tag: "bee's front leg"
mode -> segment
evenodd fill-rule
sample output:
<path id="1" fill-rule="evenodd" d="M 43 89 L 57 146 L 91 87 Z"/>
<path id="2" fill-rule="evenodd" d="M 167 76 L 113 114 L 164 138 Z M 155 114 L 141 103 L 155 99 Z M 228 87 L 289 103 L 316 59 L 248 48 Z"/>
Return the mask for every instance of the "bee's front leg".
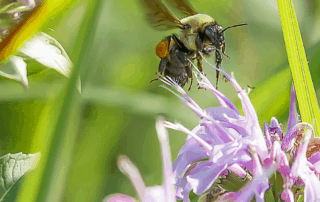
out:
<path id="1" fill-rule="evenodd" d="M 216 49 L 215 55 L 216 59 L 216 66 L 219 70 L 220 69 L 222 60 L 222 56 L 220 50 Z M 216 89 L 218 89 L 218 85 L 220 73 L 220 71 L 216 70 Z"/>
<path id="2" fill-rule="evenodd" d="M 195 40 L 195 44 L 197 49 L 196 53 L 197 65 L 200 72 L 202 72 L 203 71 L 202 58 L 200 54 L 199 55 L 199 51 L 202 51 L 202 39 L 201 39 L 199 34 L 198 34 Z"/>

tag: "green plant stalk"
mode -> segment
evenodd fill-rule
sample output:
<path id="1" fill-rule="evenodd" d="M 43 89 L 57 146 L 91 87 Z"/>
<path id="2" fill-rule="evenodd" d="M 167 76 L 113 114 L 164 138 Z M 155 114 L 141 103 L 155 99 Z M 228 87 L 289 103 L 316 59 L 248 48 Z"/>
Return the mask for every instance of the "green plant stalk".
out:
<path id="1" fill-rule="evenodd" d="M 80 72 L 80 68 L 91 68 L 82 64 L 85 57 L 85 50 L 91 45 L 88 39 L 92 38 L 94 35 L 93 25 L 97 22 L 98 11 L 101 6 L 97 5 L 103 3 L 100 0 L 90 1 L 85 12 L 87 17 L 83 19 L 82 25 L 77 38 L 78 45 L 82 48 L 77 49 L 74 61 L 76 61 L 71 77 L 63 93 L 53 100 L 49 100 L 45 108 L 46 112 L 51 112 L 44 114 L 39 124 L 39 130 L 36 136 L 33 146 L 35 150 L 41 151 L 41 161 L 39 166 L 30 179 L 26 180 L 18 196 L 18 201 L 39 201 L 43 202 L 48 201 L 61 201 L 64 191 L 64 189 L 72 160 L 72 156 L 79 127 L 80 119 L 80 96 L 76 85 L 78 81 Z M 52 129 L 46 130 L 52 126 Z M 54 113 L 51 111 L 54 109 Z"/>
<path id="2" fill-rule="evenodd" d="M 79 77 L 81 68 L 89 68 L 90 66 L 82 65 L 86 57 L 86 49 L 91 46 L 90 42 L 94 35 L 94 27 L 97 21 L 102 1 L 100 0 L 95 1 L 91 1 L 86 11 L 88 18 L 84 20 L 82 30 L 86 30 L 85 34 L 80 34 L 78 42 L 82 44 L 82 49 L 80 49 L 79 56 L 74 68 L 71 78 L 67 87 L 61 112 L 55 130 L 48 157 L 48 161 L 46 165 L 41 183 L 40 189 L 38 194 L 37 201 L 41 202 L 50 201 L 61 201 L 61 198 L 56 197 L 56 195 L 62 196 L 65 184 L 65 180 L 69 171 L 73 148 L 75 144 L 69 145 L 70 149 L 62 148 L 63 147 L 68 147 L 68 145 L 64 144 L 63 140 L 68 140 L 73 144 L 77 135 L 79 126 L 76 122 L 80 123 L 80 115 L 73 112 L 79 111 L 80 105 L 79 107 L 80 102 L 76 84 Z M 61 169 L 65 169 L 64 176 L 60 176 Z M 70 158 L 64 158 L 65 154 Z M 57 193 L 57 189 L 60 191 Z M 57 200 L 52 200 L 54 198 Z"/>
<path id="3" fill-rule="evenodd" d="M 313 125 L 315 132 L 316 136 L 320 136 L 320 115 L 318 103 L 309 70 L 305 52 L 299 29 L 298 24 L 294 10 L 292 0 L 277 0 L 282 27 L 288 58 L 288 59 L 292 74 L 298 102 L 301 116 L 303 122 L 307 122 Z"/>

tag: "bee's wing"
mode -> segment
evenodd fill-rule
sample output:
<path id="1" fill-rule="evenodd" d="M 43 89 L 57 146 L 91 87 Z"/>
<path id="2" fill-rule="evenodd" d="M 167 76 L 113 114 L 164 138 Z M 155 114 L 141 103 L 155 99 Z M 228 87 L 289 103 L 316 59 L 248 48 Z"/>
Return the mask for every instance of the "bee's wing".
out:
<path id="1" fill-rule="evenodd" d="M 149 13 L 147 15 L 147 19 L 152 26 L 157 29 L 163 30 L 167 30 L 177 28 L 183 28 L 183 26 L 179 19 L 172 13 L 170 11 L 163 3 L 161 0 L 141 0 L 142 3 Z"/>
<path id="2" fill-rule="evenodd" d="M 189 16 L 193 15 L 198 14 L 198 13 L 195 8 L 193 8 L 191 4 L 190 4 L 188 0 L 166 0 L 166 2 L 167 2 L 173 7 L 185 14 Z"/>

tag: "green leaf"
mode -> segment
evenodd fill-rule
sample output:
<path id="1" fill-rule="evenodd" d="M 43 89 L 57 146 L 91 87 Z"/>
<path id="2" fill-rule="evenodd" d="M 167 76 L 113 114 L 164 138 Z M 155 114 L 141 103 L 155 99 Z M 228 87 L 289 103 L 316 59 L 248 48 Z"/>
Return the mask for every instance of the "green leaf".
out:
<path id="1" fill-rule="evenodd" d="M 269 188 L 265 193 L 265 201 L 275 201 L 274 194 L 273 196 L 272 188 Z"/>
<path id="2" fill-rule="evenodd" d="M 28 87 L 27 70 L 27 66 L 23 59 L 23 58 L 16 56 L 12 56 L 7 63 L 1 65 L 0 71 L 0 75 L 5 77 L 11 79 L 15 80 L 21 83 L 26 87 Z"/>
<path id="3" fill-rule="evenodd" d="M 0 70 L 0 75 L 5 77 L 11 79 L 15 80 L 21 83 L 26 87 L 28 87 L 27 71 L 29 75 L 31 71 L 33 74 L 42 72 L 48 69 L 43 67 L 43 66 L 51 68 L 55 70 L 64 76 L 69 77 L 73 65 L 65 50 L 63 48 L 55 39 L 48 35 L 44 33 L 37 33 L 34 37 L 24 43 L 24 44 L 20 49 L 17 56 L 12 56 L 7 63 L 3 64 Z M 81 85 L 80 78 L 78 78 L 77 85 L 79 91 L 81 91 Z M 41 64 L 39 69 L 39 65 L 34 64 Z"/>
<path id="4" fill-rule="evenodd" d="M 313 125 L 315 130 L 316 136 L 320 136 L 320 113 L 317 99 L 315 93 L 309 70 L 305 52 L 298 25 L 293 5 L 291 0 L 277 0 L 278 4 L 283 33 L 289 62 L 293 78 L 301 115 L 302 121 L 307 122 Z"/>
<path id="5" fill-rule="evenodd" d="M 25 154 L 21 153 L 11 154 L 10 153 L 0 158 L 0 197 L 1 195 L 0 201 L 2 201 L 6 196 L 9 192 L 12 187 L 26 172 L 35 168 L 38 162 L 40 157 L 40 153 L 32 154 Z"/>
<path id="6" fill-rule="evenodd" d="M 69 78 L 71 71 L 73 65 L 65 50 L 63 48 L 55 39 L 48 35 L 42 32 L 38 33 L 32 38 L 24 43 L 24 44 L 19 50 L 18 55 L 25 57 L 27 59 L 33 59 L 47 67 L 57 70 L 60 73 Z"/>
<path id="7" fill-rule="evenodd" d="M 284 182 L 281 174 L 280 173 L 276 173 L 276 176 L 274 184 L 273 184 L 275 192 L 274 195 L 276 199 L 280 200 L 281 196 L 280 198 L 282 191 L 283 193 L 283 186 Z"/>

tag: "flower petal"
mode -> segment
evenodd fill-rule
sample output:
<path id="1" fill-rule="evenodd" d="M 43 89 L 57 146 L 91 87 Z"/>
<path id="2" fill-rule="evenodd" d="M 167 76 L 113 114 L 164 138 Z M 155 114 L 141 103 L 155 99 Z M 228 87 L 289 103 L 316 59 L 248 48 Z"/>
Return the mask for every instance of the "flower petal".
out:
<path id="1" fill-rule="evenodd" d="M 316 201 L 320 200 L 320 192 L 317 190 L 320 186 L 319 177 L 306 165 L 308 164 L 306 156 L 307 147 L 311 136 L 312 130 L 308 130 L 303 134 L 304 136 L 302 143 L 298 149 L 296 153 L 296 157 L 295 161 L 292 166 L 292 174 L 295 178 L 299 176 L 303 181 L 305 185 L 304 198 L 305 201 Z"/>
<path id="2" fill-rule="evenodd" d="M 200 87 L 205 88 L 203 89 L 208 89 L 213 92 L 221 106 L 224 108 L 232 109 L 236 114 L 240 115 L 240 113 L 234 104 L 223 94 L 215 88 L 213 86 L 209 80 L 202 74 L 201 73 L 199 74 L 195 74 L 197 77 L 198 82 Z"/>
<path id="3" fill-rule="evenodd" d="M 287 133 L 291 131 L 291 130 L 298 122 L 298 115 L 296 107 L 296 99 L 294 85 L 292 82 L 291 95 L 291 97 L 289 113 L 289 118 L 288 122 Z"/>
<path id="4" fill-rule="evenodd" d="M 197 145 L 195 146 L 190 148 L 178 156 L 176 160 L 174 161 L 173 165 L 173 169 L 175 173 L 178 177 L 182 175 L 185 171 L 188 165 L 200 159 L 204 159 L 209 157 L 208 156 L 204 148 Z"/>
<path id="5" fill-rule="evenodd" d="M 145 193 L 145 194 L 142 200 L 144 202 L 159 202 L 168 201 L 171 199 L 167 200 L 166 193 L 166 189 L 165 191 L 164 186 L 155 186 L 153 187 L 147 187 Z"/>
<path id="6" fill-rule="evenodd" d="M 239 176 L 239 177 L 244 178 L 247 176 L 247 172 L 238 164 L 234 164 L 230 166 L 227 168 L 227 169 L 233 172 Z"/>
<path id="7" fill-rule="evenodd" d="M 272 146 L 271 138 L 269 128 L 267 121 L 265 121 L 264 124 L 264 135 L 266 140 L 266 144 L 269 151 L 270 150 Z"/>
<path id="8" fill-rule="evenodd" d="M 177 183 L 176 198 L 179 200 L 183 200 L 183 202 L 187 202 L 191 201 L 189 199 L 189 194 L 192 189 L 190 182 L 189 184 L 186 178 L 181 178 L 183 179 L 179 179 L 179 183 Z"/>
<path id="9" fill-rule="evenodd" d="M 164 119 L 159 117 L 156 123 L 156 128 L 161 147 L 162 156 L 163 164 L 163 170 L 164 180 L 163 184 L 164 188 L 164 195 L 165 201 L 170 202 L 174 202 L 175 200 L 175 195 L 174 184 L 175 182 L 172 167 L 171 157 L 171 153 L 169 143 L 168 134 L 164 125 Z M 159 191 L 157 192 L 151 192 L 154 193 L 160 193 Z M 148 201 L 150 200 L 145 200 Z"/>
<path id="10" fill-rule="evenodd" d="M 214 163 L 209 161 L 207 162 L 198 162 L 194 169 L 190 172 L 190 174 L 186 176 L 188 182 L 190 183 L 193 190 L 195 194 L 201 194 L 209 189 L 220 174 L 227 168 L 227 164 L 226 163 L 224 164 L 212 166 Z"/>
<path id="11" fill-rule="evenodd" d="M 320 173 L 320 152 L 318 152 L 314 153 L 309 159 L 309 162 L 313 164 L 314 165 L 317 172 Z"/>
<path id="12" fill-rule="evenodd" d="M 108 196 L 104 199 L 103 198 L 103 202 L 138 202 L 133 198 L 124 194 L 115 193 L 117 194 L 113 194 Z"/>
<path id="13" fill-rule="evenodd" d="M 137 193 L 141 199 L 142 199 L 145 193 L 146 186 L 145 185 L 141 175 L 138 169 L 130 160 L 127 156 L 123 155 L 121 155 L 118 159 L 118 166 L 120 170 L 121 171 L 129 178 Z"/>
<path id="14" fill-rule="evenodd" d="M 250 183 L 250 184 L 240 191 L 238 196 L 237 196 L 235 201 L 250 201 L 253 195 L 255 195 L 255 198 L 257 202 L 264 202 L 264 196 L 265 192 L 269 187 L 269 182 L 268 178 L 271 172 L 267 170 L 263 170 L 263 169 L 257 154 L 254 150 L 252 153 L 253 171 L 253 179 Z"/>
<path id="15" fill-rule="evenodd" d="M 281 195 L 281 199 L 285 200 L 287 202 L 294 202 L 294 197 L 293 192 L 289 189 L 284 189 Z"/>

